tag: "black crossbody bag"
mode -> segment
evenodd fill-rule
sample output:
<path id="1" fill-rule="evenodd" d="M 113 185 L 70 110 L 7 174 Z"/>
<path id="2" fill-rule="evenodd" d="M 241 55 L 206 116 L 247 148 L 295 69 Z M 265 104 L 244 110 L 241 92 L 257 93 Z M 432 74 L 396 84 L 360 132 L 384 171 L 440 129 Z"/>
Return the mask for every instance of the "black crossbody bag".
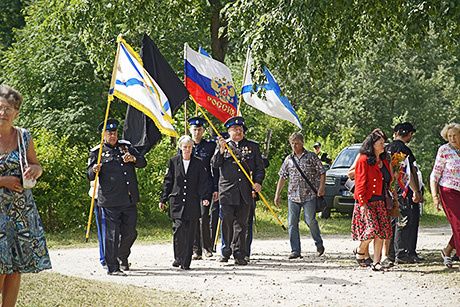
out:
<path id="1" fill-rule="evenodd" d="M 301 175 L 307 183 L 311 188 L 313 192 L 317 195 L 318 193 L 317 189 L 316 189 L 308 179 L 304 173 L 300 168 L 298 164 L 295 160 L 293 154 L 291 154 L 291 158 L 298 171 L 299 171 Z M 318 213 L 324 211 L 327 206 L 326 200 L 325 200 L 323 196 L 317 196 L 316 199 L 316 212 Z"/>

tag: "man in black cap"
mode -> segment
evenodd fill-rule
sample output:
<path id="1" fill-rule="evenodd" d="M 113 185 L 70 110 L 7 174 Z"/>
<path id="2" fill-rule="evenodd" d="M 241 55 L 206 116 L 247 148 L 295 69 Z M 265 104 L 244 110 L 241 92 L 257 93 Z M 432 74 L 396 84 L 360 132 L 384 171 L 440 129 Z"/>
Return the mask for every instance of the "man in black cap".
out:
<path id="1" fill-rule="evenodd" d="M 390 157 L 397 153 L 403 153 L 408 157 L 410 170 L 410 178 L 409 189 L 404 198 L 403 191 L 397 184 L 398 200 L 400 207 L 400 216 L 392 219 L 393 229 L 393 238 L 390 243 L 389 258 L 397 263 L 412 263 L 424 260 L 416 254 L 416 243 L 418 234 L 419 214 L 419 203 L 423 202 L 423 196 L 422 196 L 416 168 L 414 164 L 415 158 L 411 150 L 406 144 L 410 142 L 413 135 L 416 131 L 411 123 L 405 122 L 396 125 L 394 129 L 394 141 L 387 146 Z"/>
<path id="2" fill-rule="evenodd" d="M 194 145 L 192 155 L 199 157 L 203 160 L 208 176 L 209 191 L 213 192 L 212 200 L 216 203 L 218 195 L 217 188 L 218 177 L 213 175 L 216 172 L 211 169 L 210 160 L 214 153 L 216 146 L 215 142 L 203 138 L 204 130 L 205 132 L 204 125 L 206 121 L 204 118 L 196 116 L 188 119 L 192 140 L 194 141 Z M 200 227 L 197 227 L 193 247 L 193 251 L 194 253 L 192 259 L 197 260 L 202 259 L 202 253 L 204 252 L 206 257 L 212 257 L 213 241 L 211 234 L 210 213 L 209 215 L 210 206 L 205 206 L 201 205 L 201 210 Z M 216 204 L 211 204 L 212 206 Z"/>
<path id="3" fill-rule="evenodd" d="M 104 254 L 109 275 L 126 276 L 120 268 L 120 264 L 123 270 L 129 270 L 128 256 L 130 255 L 130 249 L 137 236 L 136 226 L 137 216 L 137 209 L 136 205 L 139 201 L 139 192 L 135 168 L 142 168 L 146 167 L 146 161 L 128 141 L 118 139 L 117 129 L 119 124 L 118 120 L 110 118 L 107 122 L 100 164 L 97 163 L 100 145 L 90 149 L 87 171 L 87 178 L 91 181 L 95 179 L 96 173 L 98 173 L 98 205 L 102 208 L 105 224 L 105 231 Z M 104 122 L 99 125 L 98 130 L 102 133 Z"/>
<path id="4" fill-rule="evenodd" d="M 258 143 L 244 138 L 244 118 L 240 116 L 229 118 L 224 124 L 228 131 L 229 137 L 226 141 L 222 136 L 218 137 L 219 144 L 211 161 L 212 167 L 218 167 L 220 172 L 218 188 L 219 192 L 219 199 L 221 207 L 222 227 L 223 242 L 221 262 L 227 262 L 232 254 L 235 260 L 235 264 L 246 265 L 247 261 L 243 258 L 246 256 L 246 235 L 251 206 L 253 206 L 253 191 L 260 192 L 265 175 L 264 165 Z M 252 178 L 254 186 L 252 185 L 227 149 L 225 144 L 227 144 L 238 160 L 240 164 L 244 169 Z"/>
<path id="5" fill-rule="evenodd" d="M 332 159 L 328 158 L 328 154 L 324 152 L 322 152 L 322 146 L 320 142 L 315 142 L 313 146 L 314 147 L 314 151 L 320 159 L 323 165 L 328 166 L 332 163 Z"/>

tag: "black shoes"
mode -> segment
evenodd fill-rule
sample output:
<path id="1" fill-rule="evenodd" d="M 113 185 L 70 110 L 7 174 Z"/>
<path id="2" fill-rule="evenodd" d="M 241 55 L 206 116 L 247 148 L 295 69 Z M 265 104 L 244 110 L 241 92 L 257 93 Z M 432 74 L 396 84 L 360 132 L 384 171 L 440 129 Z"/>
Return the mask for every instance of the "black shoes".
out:
<path id="1" fill-rule="evenodd" d="M 235 259 L 235 264 L 240 265 L 246 265 L 248 264 L 246 260 L 242 258 L 238 259 L 239 258 Z"/>
<path id="2" fill-rule="evenodd" d="M 410 257 L 416 261 L 414 262 L 421 262 L 425 260 L 425 258 L 419 256 L 419 255 L 415 255 Z"/>
<path id="3" fill-rule="evenodd" d="M 227 257 L 221 256 L 218 260 L 218 262 L 220 262 L 224 263 L 228 262 L 229 258 Z"/>
<path id="4" fill-rule="evenodd" d="M 318 247 L 317 250 L 318 254 L 317 255 L 318 257 L 323 255 L 325 250 L 324 246 L 320 246 L 322 247 Z"/>
<path id="5" fill-rule="evenodd" d="M 181 269 L 184 270 L 190 270 L 190 267 L 188 266 L 182 266 L 181 264 Z"/>
<path id="6" fill-rule="evenodd" d="M 397 264 L 411 264 L 415 263 L 415 260 L 413 258 L 406 256 L 400 258 L 398 257 L 396 257 L 395 262 Z"/>
<path id="7" fill-rule="evenodd" d="M 173 267 L 177 267 L 181 266 L 181 264 L 180 260 L 177 259 L 176 258 L 172 264 Z"/>
<path id="8" fill-rule="evenodd" d="M 302 256 L 298 254 L 294 253 L 291 253 L 288 258 L 289 259 L 303 258 L 302 257 Z"/>
<path id="9" fill-rule="evenodd" d="M 107 272 L 108 275 L 115 276 L 127 276 L 123 271 L 119 270 L 116 270 L 112 272 Z"/>
<path id="10" fill-rule="evenodd" d="M 192 257 L 192 260 L 201 260 L 202 259 L 202 255 L 200 255 L 196 253 L 194 253 Z"/>
<path id="11" fill-rule="evenodd" d="M 118 258 L 118 260 L 120 264 L 121 269 L 124 271 L 129 271 L 130 269 L 131 263 L 128 263 L 128 259 L 122 259 Z"/>

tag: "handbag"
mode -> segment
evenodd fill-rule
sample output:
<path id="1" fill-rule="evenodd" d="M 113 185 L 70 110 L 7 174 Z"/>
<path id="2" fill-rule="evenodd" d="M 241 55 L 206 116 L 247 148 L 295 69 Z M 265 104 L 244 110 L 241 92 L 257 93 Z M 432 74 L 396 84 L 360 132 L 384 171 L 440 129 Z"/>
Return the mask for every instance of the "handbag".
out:
<path id="1" fill-rule="evenodd" d="M 26 152 L 23 135 L 23 132 L 21 128 L 17 128 L 18 141 L 18 145 L 19 157 L 21 169 L 23 184 L 22 184 L 24 189 L 30 189 L 36 186 L 36 179 L 28 179 L 24 178 L 24 166 L 28 167 Z M 24 152 L 24 163 L 23 160 L 23 150 Z"/>
<path id="2" fill-rule="evenodd" d="M 297 169 L 300 173 L 303 178 L 307 183 L 315 194 L 317 195 L 317 189 L 313 186 L 299 166 L 295 160 L 292 153 L 292 155 L 290 156 L 293 162 Z M 325 200 L 323 196 L 317 196 L 316 199 L 316 212 L 319 213 L 325 210 L 327 206 L 326 200 Z"/>
<path id="3" fill-rule="evenodd" d="M 344 185 L 350 192 L 354 192 L 355 182 L 355 180 L 348 178 Z"/>
<path id="4" fill-rule="evenodd" d="M 385 206 L 388 213 L 390 217 L 394 218 L 399 216 L 400 214 L 399 208 L 399 204 L 397 201 L 395 202 L 391 193 L 387 186 L 386 185 L 384 190 L 385 192 Z"/>

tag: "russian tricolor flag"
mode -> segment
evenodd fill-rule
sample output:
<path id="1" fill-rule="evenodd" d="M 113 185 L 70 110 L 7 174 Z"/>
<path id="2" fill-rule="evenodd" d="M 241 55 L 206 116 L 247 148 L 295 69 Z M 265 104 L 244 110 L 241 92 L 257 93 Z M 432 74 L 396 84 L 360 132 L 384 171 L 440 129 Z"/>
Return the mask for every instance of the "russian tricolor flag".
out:
<path id="1" fill-rule="evenodd" d="M 237 106 L 238 104 L 237 93 L 235 89 L 230 70 L 227 66 L 220 62 L 195 51 L 185 44 L 184 52 L 185 72 L 185 84 L 192 97 L 204 108 L 223 122 L 229 118 L 237 115 Z"/>
<path id="2" fill-rule="evenodd" d="M 403 164 L 402 168 L 403 170 L 401 175 L 399 176 L 398 181 L 399 185 L 403 192 L 402 196 L 405 198 L 409 189 L 409 186 L 411 173 L 410 169 L 409 156 L 407 156 Z"/>

